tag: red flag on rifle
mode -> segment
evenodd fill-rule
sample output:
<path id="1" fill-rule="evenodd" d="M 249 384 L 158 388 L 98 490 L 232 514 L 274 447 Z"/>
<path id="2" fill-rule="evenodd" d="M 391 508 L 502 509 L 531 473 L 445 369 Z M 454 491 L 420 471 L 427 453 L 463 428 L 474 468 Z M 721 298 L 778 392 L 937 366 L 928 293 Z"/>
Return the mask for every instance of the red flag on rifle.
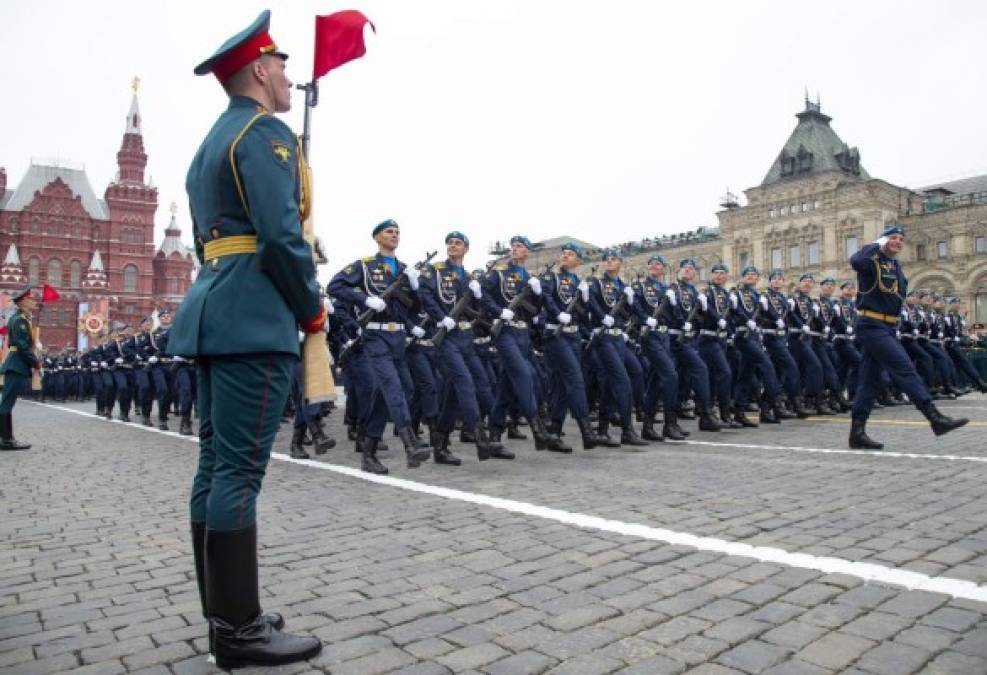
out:
<path id="1" fill-rule="evenodd" d="M 346 10 L 323 16 L 315 16 L 315 42 L 313 79 L 318 79 L 333 69 L 352 60 L 363 56 L 366 52 L 363 33 L 364 25 L 369 24 L 375 33 L 375 27 L 364 14 L 357 10 Z"/>
<path id="2" fill-rule="evenodd" d="M 56 290 L 47 284 L 41 287 L 41 302 L 54 302 L 61 297 Z"/>

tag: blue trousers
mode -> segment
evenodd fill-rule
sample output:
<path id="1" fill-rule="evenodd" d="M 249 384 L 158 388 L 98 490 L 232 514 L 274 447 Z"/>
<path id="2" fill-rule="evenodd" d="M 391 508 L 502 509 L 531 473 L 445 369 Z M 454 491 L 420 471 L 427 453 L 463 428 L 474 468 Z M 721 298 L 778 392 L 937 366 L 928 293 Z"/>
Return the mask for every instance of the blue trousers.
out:
<path id="1" fill-rule="evenodd" d="M 710 410 L 710 396 L 708 368 L 700 356 L 693 340 L 679 341 L 675 335 L 671 340 L 673 354 L 680 372 L 684 377 L 688 387 L 696 394 L 697 404 L 701 410 Z M 680 382 L 680 393 L 684 390 Z"/>
<path id="2" fill-rule="evenodd" d="M 196 388 L 197 378 L 195 369 L 189 364 L 179 364 L 174 373 L 174 384 L 177 391 L 177 397 L 179 405 L 179 411 L 182 416 L 190 415 L 192 410 L 195 395 L 194 386 Z"/>
<path id="3" fill-rule="evenodd" d="M 813 351 L 820 363 L 822 380 L 825 386 L 830 392 L 834 394 L 838 393 L 841 389 L 836 367 L 831 359 L 828 344 L 823 338 L 811 337 Z"/>
<path id="4" fill-rule="evenodd" d="M 197 386 L 200 402 L 200 453 L 190 501 L 191 521 L 205 523 L 211 530 L 232 530 L 250 527 L 256 523 L 256 503 L 282 413 L 290 390 L 292 369 L 298 357 L 289 354 L 273 353 L 215 357 L 199 357 L 197 361 Z"/>
<path id="5" fill-rule="evenodd" d="M 367 433 L 369 438 L 380 439 L 389 417 L 397 429 L 411 426 L 411 416 L 401 371 L 404 367 L 403 361 L 406 348 L 404 332 L 390 332 L 375 330 L 368 330 L 364 332 L 363 349 L 374 388 L 374 397 L 368 422 Z"/>
<path id="6" fill-rule="evenodd" d="M 822 366 L 812 347 L 809 337 L 804 338 L 800 335 L 790 335 L 788 343 L 790 352 L 795 360 L 802 375 L 801 379 L 807 396 L 814 397 L 820 394 L 823 388 Z"/>
<path id="7" fill-rule="evenodd" d="M 719 337 L 707 336 L 701 336 L 699 340 L 698 349 L 700 356 L 707 365 L 709 386 L 720 407 L 728 409 L 732 408 L 732 372 L 726 354 L 723 341 Z"/>
<path id="8" fill-rule="evenodd" d="M 856 390 L 859 368 L 862 358 L 854 342 L 847 339 L 839 339 L 834 341 L 834 347 L 837 357 L 837 363 L 838 377 L 841 384 L 845 386 L 849 396 L 853 398 Z"/>
<path id="9" fill-rule="evenodd" d="M 657 413 L 659 399 L 663 402 L 663 406 L 665 410 L 674 412 L 678 405 L 678 377 L 670 350 L 668 335 L 650 331 L 642 340 L 642 351 L 649 364 L 643 410 L 646 415 L 653 416 Z"/>
<path id="10" fill-rule="evenodd" d="M 916 369 L 927 387 L 932 388 L 936 383 L 936 377 L 934 363 L 930 354 L 925 350 L 917 339 L 906 336 L 901 339 L 905 351 L 914 363 Z"/>
<path id="11" fill-rule="evenodd" d="M 474 348 L 472 332 L 457 329 L 448 334 L 439 347 L 437 363 L 443 379 L 438 429 L 443 432 L 447 433 L 453 430 L 457 417 L 461 418 L 465 429 L 474 429 L 478 423 L 481 415 L 489 414 L 493 407 L 493 395 L 485 368 Z"/>
<path id="12" fill-rule="evenodd" d="M 513 400 L 521 414 L 529 420 L 538 414 L 537 398 L 535 390 L 535 372 L 529 356 L 531 350 L 528 329 L 517 329 L 506 325 L 498 336 L 496 344 L 501 367 L 497 384 L 496 403 L 491 425 L 502 429 L 506 413 Z"/>
<path id="13" fill-rule="evenodd" d="M 130 410 L 133 389 L 132 385 L 133 377 L 132 371 L 119 368 L 111 372 L 114 381 L 116 394 L 120 409 L 121 414 L 128 414 Z"/>
<path id="14" fill-rule="evenodd" d="M 587 395 L 581 362 L 581 340 L 578 333 L 561 333 L 557 336 L 547 335 L 544 341 L 545 355 L 551 370 L 551 399 L 549 403 L 552 420 L 556 422 L 564 421 L 567 406 L 576 420 L 586 418 L 589 414 Z"/>
<path id="15" fill-rule="evenodd" d="M 595 349 L 603 372 L 603 377 L 610 395 L 609 399 L 605 392 L 601 392 L 601 420 L 604 408 L 607 412 L 614 410 L 619 413 L 622 419 L 629 420 L 632 410 L 632 387 L 631 378 L 625 366 L 625 358 L 626 346 L 622 336 L 605 334 L 600 337 Z"/>
<path id="16" fill-rule="evenodd" d="M 969 384 L 975 385 L 981 381 L 980 375 L 967 358 L 959 345 L 953 342 L 947 343 L 946 350 L 948 354 L 952 359 L 957 370 L 963 373 L 969 381 Z"/>
<path id="17" fill-rule="evenodd" d="M 740 387 L 735 398 L 738 407 L 747 405 L 751 397 L 751 393 L 755 380 L 759 379 L 763 383 L 765 396 L 774 403 L 780 393 L 780 385 L 775 368 L 769 355 L 756 336 L 738 334 L 735 338 L 734 345 L 741 357 L 741 364 Z M 798 390 L 797 381 L 793 389 Z"/>
<path id="18" fill-rule="evenodd" d="M 895 326 L 865 317 L 858 317 L 855 327 L 857 341 L 862 353 L 862 359 L 858 376 L 858 385 L 853 404 L 852 417 L 859 419 L 867 419 L 873 407 L 873 403 L 880 391 L 881 369 L 886 371 L 894 385 L 901 391 L 905 393 L 916 407 L 921 407 L 932 401 L 928 390 L 918 374 L 901 341 L 897 338 Z"/>
<path id="19" fill-rule="evenodd" d="M 922 345 L 932 358 L 934 364 L 937 377 L 937 381 L 940 386 L 945 385 L 955 385 L 956 381 L 956 377 L 955 368 L 952 360 L 938 343 L 926 342 Z"/>
<path id="20" fill-rule="evenodd" d="M 433 420 L 439 416 L 439 389 L 428 353 L 435 348 L 417 345 L 413 345 L 405 351 L 405 359 L 412 383 L 412 396 L 407 400 L 412 401 L 412 418 L 416 420 L 422 419 Z"/>

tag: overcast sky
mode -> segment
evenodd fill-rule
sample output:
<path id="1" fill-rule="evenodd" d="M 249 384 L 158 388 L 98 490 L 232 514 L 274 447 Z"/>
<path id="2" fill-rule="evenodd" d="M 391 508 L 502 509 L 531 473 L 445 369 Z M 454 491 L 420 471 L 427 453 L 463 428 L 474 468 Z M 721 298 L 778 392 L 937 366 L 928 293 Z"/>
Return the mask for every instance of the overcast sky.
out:
<path id="1" fill-rule="evenodd" d="M 192 241 L 183 181 L 188 164 L 208 128 L 227 103 L 213 77 L 193 77 L 192 68 L 267 6 L 273 10 L 271 34 L 290 55 L 288 75 L 301 82 L 311 75 L 314 15 L 359 8 L 377 25 L 366 55 L 321 79 L 322 102 L 314 111 L 312 161 L 314 167 L 317 227 L 332 258 L 322 277 L 375 248 L 368 232 L 376 222 L 392 217 L 402 225 L 401 258 L 410 261 L 441 245 L 444 232 L 460 228 L 473 240 L 468 266 L 482 265 L 489 243 L 523 232 L 534 240 L 567 234 L 601 245 L 715 224 L 720 194 L 758 185 L 791 131 L 807 86 L 846 143 L 861 149 L 863 165 L 872 176 L 912 187 L 987 172 L 987 136 L 984 132 L 987 2 L 730 2 L 434 1 L 300 2 L 101 2 L 6 0 L 0 3 L 0 40 L 6 53 L 0 121 L 0 162 L 15 185 L 33 157 L 57 157 L 84 164 L 98 196 L 113 177 L 134 75 L 143 82 L 139 93 L 149 173 L 159 190 L 158 241 L 175 199 L 185 240 Z M 300 132 L 303 103 L 298 91 L 286 121 Z"/>

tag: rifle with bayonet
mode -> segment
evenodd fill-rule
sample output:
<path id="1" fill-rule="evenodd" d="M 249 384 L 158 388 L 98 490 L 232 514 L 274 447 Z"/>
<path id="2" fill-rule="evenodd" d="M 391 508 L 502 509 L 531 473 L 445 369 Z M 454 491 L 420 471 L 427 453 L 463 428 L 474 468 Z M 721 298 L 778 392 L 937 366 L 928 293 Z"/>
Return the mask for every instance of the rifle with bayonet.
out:
<path id="1" fill-rule="evenodd" d="M 526 284 L 524 289 L 517 294 L 509 303 L 507 309 L 514 313 L 517 309 L 522 308 L 532 315 L 537 312 L 537 308 L 528 301 L 533 292 L 531 288 L 530 284 Z M 503 318 L 497 317 L 492 324 L 490 332 L 494 339 L 498 338 L 503 328 L 504 322 Z M 544 273 L 550 273 L 556 263 L 552 262 L 547 265 Z"/>
<path id="2" fill-rule="evenodd" d="M 570 314 L 574 321 L 586 314 L 586 303 L 581 292 L 577 289 L 575 296 L 564 308 L 563 312 Z M 561 323 L 552 331 L 552 337 L 557 337 L 561 331 L 563 327 Z M 590 271 L 590 277 L 594 276 L 598 266 L 593 266 Z"/>

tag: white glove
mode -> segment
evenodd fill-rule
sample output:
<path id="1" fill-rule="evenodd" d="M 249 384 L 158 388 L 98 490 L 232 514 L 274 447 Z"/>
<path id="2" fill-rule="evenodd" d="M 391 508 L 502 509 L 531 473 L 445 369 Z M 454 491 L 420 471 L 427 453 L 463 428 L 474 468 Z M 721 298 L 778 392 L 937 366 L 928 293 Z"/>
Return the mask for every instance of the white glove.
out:
<path id="1" fill-rule="evenodd" d="M 703 311 L 707 311 L 708 307 L 708 297 L 704 294 L 699 294 L 697 297 L 700 305 Z"/>
<path id="2" fill-rule="evenodd" d="M 657 327 L 657 320 L 653 317 L 647 317 L 646 322 L 646 323 L 648 327 L 653 329 Z"/>
<path id="3" fill-rule="evenodd" d="M 298 338 L 299 342 L 304 342 L 305 338 L 306 335 L 304 331 L 299 330 L 298 333 Z"/>
<path id="4" fill-rule="evenodd" d="M 683 325 L 682 330 L 686 333 L 690 333 L 692 330 L 692 324 L 689 322 L 685 322 Z"/>
<path id="5" fill-rule="evenodd" d="M 447 316 L 440 321 L 441 325 L 445 327 L 447 331 L 451 331 L 456 328 L 456 322 L 451 317 Z"/>
<path id="6" fill-rule="evenodd" d="M 634 303 L 634 289 L 628 286 L 623 289 L 624 293 L 627 298 L 628 303 Z"/>
<path id="7" fill-rule="evenodd" d="M 482 295 L 482 292 L 480 284 L 476 279 L 469 281 L 468 287 L 476 299 L 480 299 Z"/>
<path id="8" fill-rule="evenodd" d="M 159 362 L 159 358 L 156 356 L 151 356 L 148 360 L 150 364 L 155 364 Z"/>
<path id="9" fill-rule="evenodd" d="M 801 329 L 804 334 L 806 334 L 810 333 L 810 329 L 808 325 L 803 325 L 801 328 Z"/>
<path id="10" fill-rule="evenodd" d="M 851 326 L 847 326 L 846 330 L 846 334 L 848 335 L 852 335 L 854 331 L 853 327 Z"/>
<path id="11" fill-rule="evenodd" d="M 114 362 L 115 364 L 119 365 L 124 363 L 124 361 L 122 357 L 117 357 Z"/>
<path id="12" fill-rule="evenodd" d="M 541 315 L 537 315 L 533 317 L 531 321 L 533 325 L 539 324 L 541 320 Z"/>
<path id="13" fill-rule="evenodd" d="M 508 308 L 504 308 L 500 315 L 500 319 L 504 321 L 509 321 L 513 320 L 514 316 L 514 312 Z"/>
<path id="14" fill-rule="evenodd" d="M 762 295 L 760 298 L 760 304 L 762 308 L 765 312 L 769 310 L 769 302 L 766 296 Z"/>
<path id="15" fill-rule="evenodd" d="M 721 330 L 725 330 L 727 327 L 727 323 L 725 319 L 721 318 L 717 321 L 718 328 Z M 754 326 L 750 326 L 752 331 L 754 328 Z M 750 325 L 754 322 L 749 322 Z"/>
<path id="16" fill-rule="evenodd" d="M 100 361 L 100 366 L 105 369 L 106 368 L 108 368 L 108 364 L 106 361 L 102 361 L 101 363 Z"/>
<path id="17" fill-rule="evenodd" d="M 418 269 L 413 266 L 408 265 L 404 271 L 405 275 L 408 279 L 410 285 L 413 290 L 417 290 L 419 286 L 419 279 L 420 273 Z"/>
<path id="18" fill-rule="evenodd" d="M 825 326 L 824 329 L 824 333 L 825 335 L 829 335 L 831 331 L 831 329 L 829 326 Z"/>
<path id="19" fill-rule="evenodd" d="M 815 316 L 819 316 L 821 311 L 820 307 L 817 303 L 813 303 L 812 306 L 813 313 Z"/>
<path id="20" fill-rule="evenodd" d="M 795 309 L 795 303 L 794 299 L 790 298 L 788 298 L 787 303 L 789 307 L 790 311 Z"/>
<path id="21" fill-rule="evenodd" d="M 732 307 L 735 309 L 738 307 L 739 299 L 738 295 L 734 292 L 729 293 L 729 299 Z"/>
<path id="22" fill-rule="evenodd" d="M 901 332 L 900 330 L 896 330 L 896 336 L 899 340 L 901 337 Z"/>
<path id="23" fill-rule="evenodd" d="M 327 317 L 335 312 L 333 302 L 327 298 L 323 300 L 323 305 Z"/>
<path id="24" fill-rule="evenodd" d="M 609 328 L 613 326 L 615 322 L 613 317 L 609 315 L 605 315 L 602 319 L 602 322 L 605 327 Z"/>
<path id="25" fill-rule="evenodd" d="M 571 323 L 572 318 L 570 314 L 566 312 L 559 312 L 558 317 L 559 323 L 563 325 L 567 325 Z"/>
<path id="26" fill-rule="evenodd" d="M 913 329 L 912 332 L 914 336 L 918 336 L 919 334 L 919 330 L 917 329 Z"/>
<path id="27" fill-rule="evenodd" d="M 842 310 L 841 305 L 837 303 L 833 305 L 833 309 L 836 314 L 841 316 L 842 314 Z"/>
<path id="28" fill-rule="evenodd" d="M 961 338 L 959 337 L 954 337 L 953 340 L 955 343 L 959 343 L 961 342 Z"/>
<path id="29" fill-rule="evenodd" d="M 626 334 L 628 333 L 622 333 L 622 337 L 625 343 L 629 341 L 629 336 Z"/>
<path id="30" fill-rule="evenodd" d="M 589 286 L 586 281 L 581 281 L 577 288 L 581 294 L 584 302 L 588 302 L 589 298 Z"/>
<path id="31" fill-rule="evenodd" d="M 882 236 L 877 239 L 874 243 L 878 244 L 880 248 L 882 248 L 883 249 L 888 242 L 890 238 L 886 236 Z"/>
<path id="32" fill-rule="evenodd" d="M 785 326 L 785 321 L 780 318 L 776 320 L 775 324 L 778 329 L 785 329 L 786 325 Z"/>
<path id="33" fill-rule="evenodd" d="M 751 331 L 755 331 L 756 329 L 756 323 L 752 320 L 748 320 L 746 323 L 747 328 Z"/>
<path id="34" fill-rule="evenodd" d="M 412 335 L 416 338 L 421 338 L 425 336 L 425 331 L 422 327 L 415 325 L 411 330 Z"/>
<path id="35" fill-rule="evenodd" d="M 541 295 L 542 290 L 541 288 L 540 279 L 536 277 L 529 277 L 528 284 L 531 288 L 534 294 L 537 296 Z"/>
<path id="36" fill-rule="evenodd" d="M 373 310 L 377 312 L 381 312 L 385 310 L 387 305 L 385 301 L 381 298 L 377 296 L 369 296 L 364 303 L 366 307 Z"/>
<path id="37" fill-rule="evenodd" d="M 675 292 L 673 289 L 670 288 L 666 290 L 666 296 L 669 300 L 670 304 L 673 306 L 677 306 L 677 300 Z"/>

